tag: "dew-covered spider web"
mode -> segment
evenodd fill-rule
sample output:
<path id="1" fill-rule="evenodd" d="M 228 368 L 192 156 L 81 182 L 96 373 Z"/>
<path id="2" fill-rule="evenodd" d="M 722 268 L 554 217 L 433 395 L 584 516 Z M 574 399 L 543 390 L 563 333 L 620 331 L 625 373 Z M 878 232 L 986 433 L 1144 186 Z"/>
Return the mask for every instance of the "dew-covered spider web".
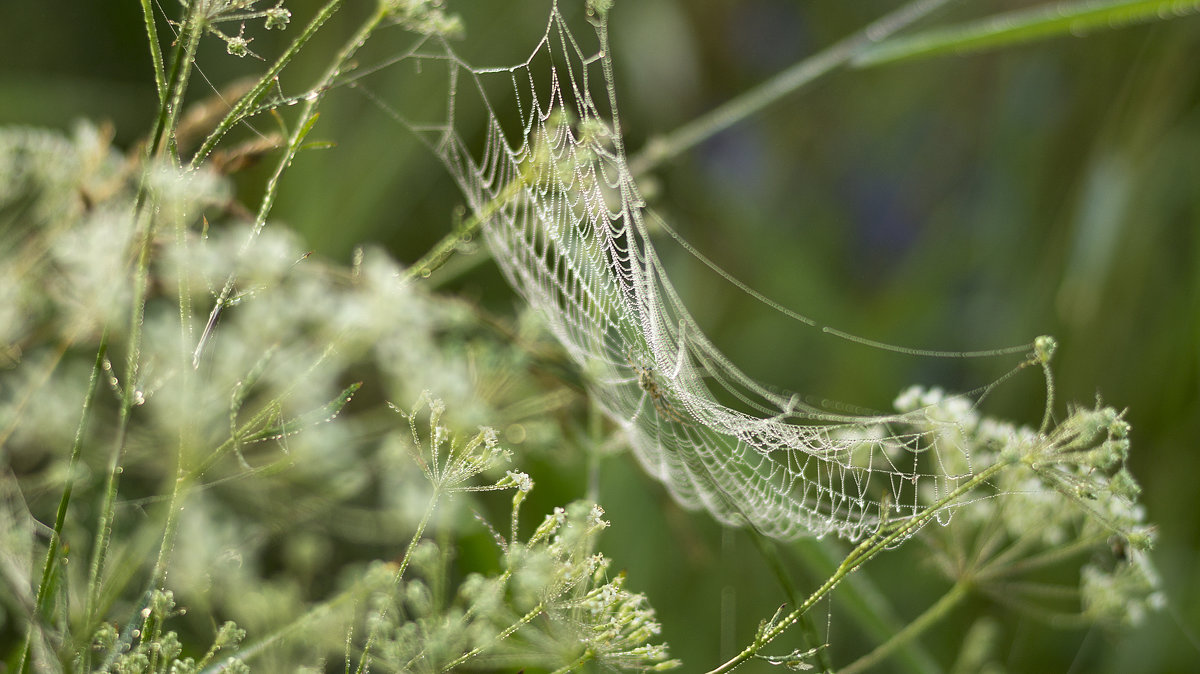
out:
<path id="1" fill-rule="evenodd" d="M 628 166 L 615 97 L 605 17 L 589 14 L 588 41 L 574 35 L 556 3 L 540 40 L 520 64 L 502 67 L 472 67 L 437 35 L 428 36 L 401 58 L 420 77 L 445 77 L 445 105 L 429 118 L 417 119 L 387 108 L 429 145 L 456 180 L 504 277 L 541 316 L 583 373 L 593 399 L 625 433 L 639 462 L 685 507 L 706 510 L 724 524 L 752 526 L 768 536 L 784 539 L 833 533 L 855 540 L 875 530 L 881 521 L 906 519 L 948 494 L 980 468 L 953 433 L 914 429 L 905 415 L 843 416 L 806 404 L 800 395 L 779 391 L 744 374 L 710 342 L 696 324 L 666 274 L 649 235 L 649 213 Z"/>

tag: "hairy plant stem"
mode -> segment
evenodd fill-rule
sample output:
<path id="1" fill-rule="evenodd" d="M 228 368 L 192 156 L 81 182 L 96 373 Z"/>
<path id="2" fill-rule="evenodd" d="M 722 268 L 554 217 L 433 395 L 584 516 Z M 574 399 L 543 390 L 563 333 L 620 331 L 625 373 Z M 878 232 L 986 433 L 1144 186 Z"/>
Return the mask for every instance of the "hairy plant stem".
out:
<path id="1" fill-rule="evenodd" d="M 416 547 L 419 543 L 443 493 L 440 484 L 435 484 L 433 493 L 422 517 L 418 524 L 401 560 L 392 576 L 391 588 L 394 593 L 399 586 Z M 373 631 L 368 635 L 363 647 L 362 655 L 357 670 L 358 674 L 364 674 L 368 671 L 367 664 L 369 660 L 369 653 L 377 633 Z"/>
<path id="2" fill-rule="evenodd" d="M 756 655 L 761 649 L 794 623 L 817 602 L 837 587 L 841 580 L 875 556 L 914 533 L 942 510 L 973 489 L 985 483 L 1002 470 L 1011 467 L 1013 463 L 999 462 L 982 471 L 947 495 L 912 518 L 903 522 L 896 527 L 880 531 L 866 539 L 849 553 L 833 575 L 815 591 L 799 606 L 765 630 L 748 646 L 734 657 L 708 674 L 717 674 L 730 671 Z"/>
<path id="3" fill-rule="evenodd" d="M 941 598 L 903 628 L 873 650 L 847 666 L 838 670 L 842 674 L 855 674 L 868 669 L 882 662 L 903 646 L 911 642 L 942 618 L 952 609 L 961 603 L 969 594 L 971 583 L 965 579 L 960 579 Z"/>
<path id="4" fill-rule="evenodd" d="M 854 620 L 866 637 L 881 643 L 903 628 L 904 622 L 898 617 L 881 589 L 867 574 L 855 574 L 845 577 L 838 588 L 838 600 L 850 619 Z M 814 577 L 826 578 L 835 572 L 842 558 L 826 541 L 814 539 L 802 539 L 790 548 Z M 912 674 L 924 674 L 938 670 L 936 661 L 924 648 L 920 642 L 911 642 L 901 647 L 892 662 L 896 671 Z"/>
<path id="5" fill-rule="evenodd" d="M 760 554 L 782 587 L 787 601 L 794 605 L 800 604 L 800 596 L 796 587 L 786 569 L 773 540 L 768 538 L 753 526 L 748 526 L 748 532 Z M 833 665 L 814 624 L 808 615 L 804 614 L 799 617 L 800 628 L 807 646 L 818 647 L 815 654 L 819 666 L 825 671 L 834 671 Z"/>
<path id="6" fill-rule="evenodd" d="M 544 602 L 540 602 L 529 611 L 511 625 L 506 628 L 494 637 L 487 646 L 479 646 L 466 653 L 442 667 L 441 671 L 446 672 L 465 663 L 471 659 L 479 655 L 488 647 L 505 639 L 530 622 L 540 614 L 545 609 Z M 506 577 L 511 574 L 505 574 Z"/>
<path id="7" fill-rule="evenodd" d="M 203 3 L 193 2 L 188 11 L 175 42 L 176 48 L 172 57 L 171 68 L 165 88 L 160 91 L 160 106 L 147 149 L 147 158 L 161 157 L 173 144 L 173 133 L 176 126 L 185 93 L 188 85 L 197 47 L 205 28 L 200 14 Z M 152 22 L 152 17 L 147 21 Z"/>
<path id="8" fill-rule="evenodd" d="M 66 483 L 61 496 L 46 553 L 42 574 L 35 597 L 33 617 L 30 621 L 16 669 L 19 673 L 27 672 L 34 634 L 50 608 L 45 606 L 62 544 L 62 534 L 82 451 L 84 434 L 90 418 L 94 399 L 108 346 L 108 331 L 101 335 L 100 344 L 84 398 L 81 416 L 72 446 L 68 467 Z"/>
<path id="9" fill-rule="evenodd" d="M 133 282 L 124 384 L 120 404 L 118 422 L 108 465 L 107 476 L 89 570 L 88 594 L 85 606 L 83 635 L 88 639 L 97 620 L 105 559 L 112 532 L 122 459 L 126 444 L 129 419 L 136 398 L 143 321 L 154 232 L 154 217 L 145 201 L 148 162 L 135 199 L 135 217 L 140 238 Z M 169 145 L 167 141 L 178 117 L 178 110 L 188 83 L 191 67 L 203 28 L 199 18 L 201 3 L 194 2 L 189 7 L 172 59 L 172 66 L 166 89 L 160 99 L 160 109 L 147 151 L 147 160 L 165 153 Z"/>
<path id="10" fill-rule="evenodd" d="M 176 280 L 180 327 L 179 361 L 182 395 L 179 405 L 180 420 L 177 439 L 175 472 L 170 491 L 161 541 L 150 582 L 152 589 L 166 591 L 167 565 L 175 543 L 182 503 L 188 488 L 186 457 L 190 439 L 196 437 L 196 427 L 193 415 L 188 414 L 195 400 L 196 374 L 187 367 L 193 315 L 190 285 L 188 281 L 188 264 L 179 266 Z M 141 632 L 144 637 L 156 642 L 162 629 L 163 617 L 154 615 L 152 611 L 145 616 Z M 188 249 L 187 225 L 190 219 L 187 213 L 178 214 L 175 225 L 176 233 L 176 244 L 186 257 Z M 160 653 L 156 650 L 151 653 L 150 669 L 154 671 Z"/>
<path id="11" fill-rule="evenodd" d="M 150 0 L 141 0 L 141 6 L 151 54 L 151 63 L 154 74 L 157 94 L 161 105 L 165 103 L 167 94 L 167 87 L 164 75 L 164 69 L 161 49 L 158 37 L 153 7 Z"/>

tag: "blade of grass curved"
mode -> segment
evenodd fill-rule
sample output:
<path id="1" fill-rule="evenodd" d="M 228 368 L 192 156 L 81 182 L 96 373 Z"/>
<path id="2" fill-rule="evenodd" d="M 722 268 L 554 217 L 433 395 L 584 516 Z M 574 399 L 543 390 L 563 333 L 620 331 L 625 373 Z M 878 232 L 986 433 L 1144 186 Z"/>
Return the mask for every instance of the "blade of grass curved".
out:
<path id="1" fill-rule="evenodd" d="M 956 54 L 1000 48 L 1037 40 L 1124 27 L 1129 25 L 1176 18 L 1200 12 L 1200 0 L 1076 0 L 998 14 L 968 22 L 929 29 L 909 35 L 890 38 L 863 49 L 851 61 L 851 65 L 860 68 L 947 54 Z"/>

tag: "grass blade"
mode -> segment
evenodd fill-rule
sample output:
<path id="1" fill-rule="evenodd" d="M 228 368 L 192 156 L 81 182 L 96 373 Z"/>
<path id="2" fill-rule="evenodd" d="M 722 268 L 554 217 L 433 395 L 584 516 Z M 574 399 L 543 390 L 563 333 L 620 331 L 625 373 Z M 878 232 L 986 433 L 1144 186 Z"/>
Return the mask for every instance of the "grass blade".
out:
<path id="1" fill-rule="evenodd" d="M 1118 28 L 1134 24 L 1174 18 L 1200 12 L 1200 2 L 1193 0 L 1077 0 L 998 14 L 974 21 L 930 29 L 910 35 L 887 39 L 863 50 L 852 59 L 854 67 L 865 67 L 953 53 L 957 54 L 1005 47 L 1016 44 L 1066 35 L 1076 36 L 1091 31 Z"/>

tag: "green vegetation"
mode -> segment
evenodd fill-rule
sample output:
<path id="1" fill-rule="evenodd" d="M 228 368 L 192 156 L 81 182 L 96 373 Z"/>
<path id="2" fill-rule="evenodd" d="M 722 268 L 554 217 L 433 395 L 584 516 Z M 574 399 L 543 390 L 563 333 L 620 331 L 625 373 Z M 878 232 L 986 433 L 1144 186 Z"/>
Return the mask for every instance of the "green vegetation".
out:
<path id="1" fill-rule="evenodd" d="M 56 36 L 37 46 L 10 39 L 0 73 L 0 609 L 0 661 L 12 671 L 542 671 L 778 668 L 854 671 L 1174 671 L 1196 660 L 1197 492 L 1189 484 L 1198 433 L 1198 94 L 1187 65 L 1200 56 L 1199 3 L 1178 0 L 1032 3 L 839 3 L 801 8 L 764 0 L 733 8 L 701 2 L 560 2 L 568 31 L 600 38 L 591 93 L 616 99 L 580 121 L 567 109 L 505 141 L 532 146 L 491 184 L 454 165 L 429 121 L 464 102 L 452 130 L 470 151 L 490 147 L 486 128 L 520 129 L 520 86 L 481 89 L 473 118 L 471 81 L 439 76 L 441 39 L 477 67 L 523 62 L 547 27 L 545 3 L 197 1 L 77 7 L 81 20 L 43 31 L 38 6 L 7 7 L 6 30 Z M 861 520 L 814 540 L 774 527 L 790 502 L 740 503 L 731 495 L 742 486 L 825 484 L 828 468 L 807 463 L 761 480 L 743 450 L 689 396 L 718 391 L 723 361 L 704 361 L 690 383 L 664 365 L 644 324 L 618 324 L 567 339 L 543 302 L 530 311 L 494 270 L 482 231 L 511 225 L 553 180 L 598 193 L 590 205 L 630 204 L 602 188 L 604 168 L 627 167 L 647 204 L 649 234 L 698 326 L 753 378 L 818 395 L 780 399 L 818 412 L 767 429 L 815 433 L 820 442 L 782 447 L 800 457 L 845 451 L 844 484 L 823 493 L 813 512 Z M 577 83 L 569 52 L 526 71 Z M 573 272 L 614 288 L 621 261 Z M 627 449 L 645 463 L 679 461 L 693 472 L 646 475 Z M 597 238 L 563 257 L 594 262 L 607 250 Z M 533 219 L 562 247 L 570 220 Z M 777 307 L 802 307 L 814 327 L 787 321 Z M 639 446 L 645 432 L 687 442 Z M 508 274 L 530 261 L 498 259 Z"/>

